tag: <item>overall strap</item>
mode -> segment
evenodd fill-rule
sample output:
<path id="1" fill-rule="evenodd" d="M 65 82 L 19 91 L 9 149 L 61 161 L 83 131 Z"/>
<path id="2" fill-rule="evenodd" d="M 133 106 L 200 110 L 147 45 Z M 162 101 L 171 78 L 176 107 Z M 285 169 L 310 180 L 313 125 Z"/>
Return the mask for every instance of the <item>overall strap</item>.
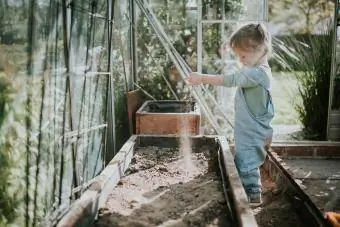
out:
<path id="1" fill-rule="evenodd" d="M 264 84 L 262 80 L 256 80 L 257 83 L 264 89 L 268 92 L 271 97 L 271 89 L 266 87 Z M 270 70 L 269 66 L 265 65 L 259 65 L 258 67 L 259 69 L 264 71 L 264 73 L 267 73 L 266 70 Z"/>
<path id="2" fill-rule="evenodd" d="M 255 81 L 266 91 L 268 96 L 268 100 L 266 104 L 267 109 L 268 107 L 268 105 L 273 102 L 272 101 L 271 89 L 266 87 L 264 84 L 263 80 L 262 80 L 259 79 Z M 266 70 L 270 70 L 269 66 L 262 64 L 264 65 L 259 65 L 258 67 L 259 69 L 257 70 L 263 70 L 265 74 L 266 72 L 267 74 Z"/>

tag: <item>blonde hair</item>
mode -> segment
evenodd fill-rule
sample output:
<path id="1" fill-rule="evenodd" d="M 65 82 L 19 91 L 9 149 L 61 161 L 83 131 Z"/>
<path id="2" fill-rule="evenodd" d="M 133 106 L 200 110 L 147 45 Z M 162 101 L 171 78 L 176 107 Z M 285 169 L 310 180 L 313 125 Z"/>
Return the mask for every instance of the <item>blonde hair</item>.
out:
<path id="1" fill-rule="evenodd" d="M 259 50 L 263 47 L 264 47 L 265 53 L 270 53 L 272 48 L 271 47 L 271 38 L 269 33 L 264 25 L 260 23 L 250 23 L 242 26 L 235 31 L 231 36 L 229 40 L 229 46 L 232 48 L 238 48 L 246 50 L 250 50 L 254 51 Z"/>

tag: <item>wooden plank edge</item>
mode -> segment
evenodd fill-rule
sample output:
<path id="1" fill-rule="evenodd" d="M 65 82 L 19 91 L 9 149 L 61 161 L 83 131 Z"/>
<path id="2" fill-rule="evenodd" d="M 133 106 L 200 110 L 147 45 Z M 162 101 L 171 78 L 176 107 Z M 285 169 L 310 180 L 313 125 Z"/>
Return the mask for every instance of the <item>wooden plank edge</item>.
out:
<path id="1" fill-rule="evenodd" d="M 275 152 L 268 151 L 268 157 L 263 166 L 269 173 L 271 177 L 275 178 L 279 189 L 284 193 L 289 195 L 287 197 L 291 203 L 293 199 L 299 200 L 303 208 L 299 214 L 304 220 L 303 220 L 306 224 L 308 226 L 331 227 L 329 222 L 324 217 L 322 213 L 319 209 L 314 203 L 308 194 L 304 191 L 300 181 L 294 178 L 291 174 L 290 170 L 286 168 L 285 164 Z"/>
<path id="2" fill-rule="evenodd" d="M 234 204 L 239 226 L 246 227 L 257 227 L 258 225 L 254 215 L 250 207 L 246 193 L 243 186 L 236 167 L 234 161 L 234 157 L 230 151 L 228 143 L 226 138 L 219 136 L 217 138 L 222 150 L 223 162 L 224 162 L 225 170 L 226 171 L 230 189 L 233 196 Z"/>
<path id="3" fill-rule="evenodd" d="M 324 147 L 333 146 L 339 146 L 340 148 L 340 142 L 332 141 L 310 141 L 304 140 L 306 141 L 273 141 L 271 145 L 271 147 L 279 147 L 283 146 L 288 147 L 293 146 L 291 147 L 300 146 L 326 146 Z"/>
<path id="4" fill-rule="evenodd" d="M 113 189 L 124 174 L 130 163 L 132 158 L 137 136 L 133 134 L 127 141 L 120 150 L 114 157 L 100 174 L 96 177 L 94 179 L 88 189 L 82 194 L 80 198 L 75 201 L 71 206 L 69 210 L 61 219 L 56 226 L 59 227 L 90 226 L 93 226 L 94 221 L 97 215 L 98 210 L 104 206 L 107 198 L 111 190 Z"/>

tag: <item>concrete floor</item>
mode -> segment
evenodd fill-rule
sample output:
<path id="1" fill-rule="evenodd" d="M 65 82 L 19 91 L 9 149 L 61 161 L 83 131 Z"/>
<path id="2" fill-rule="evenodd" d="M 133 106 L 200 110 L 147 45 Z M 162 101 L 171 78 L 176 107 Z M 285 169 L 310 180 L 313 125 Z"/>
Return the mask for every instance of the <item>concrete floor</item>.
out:
<path id="1" fill-rule="evenodd" d="M 302 126 L 300 125 L 282 125 L 274 124 L 273 126 L 272 124 L 273 130 L 273 141 L 286 141 L 297 140 L 296 136 L 293 136 L 296 134 L 302 131 Z"/>
<path id="2" fill-rule="evenodd" d="M 272 126 L 274 130 L 274 135 L 283 135 L 290 134 L 296 132 L 298 132 L 302 130 L 302 126 L 300 125 L 285 125 L 276 124 L 272 125 Z"/>
<path id="3" fill-rule="evenodd" d="M 291 157 L 283 159 L 283 160 L 292 176 L 301 183 L 301 187 L 311 199 L 316 206 L 323 212 L 328 211 L 340 211 L 340 158 L 326 159 L 319 158 L 299 157 Z"/>

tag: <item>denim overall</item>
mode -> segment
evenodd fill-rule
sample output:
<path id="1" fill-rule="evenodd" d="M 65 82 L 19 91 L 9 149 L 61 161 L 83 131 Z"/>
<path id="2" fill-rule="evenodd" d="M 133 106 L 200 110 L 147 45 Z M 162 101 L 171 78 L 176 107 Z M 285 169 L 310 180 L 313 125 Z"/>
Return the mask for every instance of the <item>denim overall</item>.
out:
<path id="1" fill-rule="evenodd" d="M 261 78 L 251 78 L 267 91 L 268 96 L 267 111 L 264 115 L 256 117 L 250 110 L 247 105 L 244 95 L 244 90 L 240 86 L 237 90 L 235 97 L 235 141 L 235 163 L 244 187 L 248 196 L 257 195 L 261 192 L 261 181 L 259 168 L 263 163 L 266 157 L 266 152 L 265 147 L 271 140 L 273 132 L 270 122 L 274 116 L 274 108 L 269 88 L 264 86 L 264 84 L 261 80 Z"/>

